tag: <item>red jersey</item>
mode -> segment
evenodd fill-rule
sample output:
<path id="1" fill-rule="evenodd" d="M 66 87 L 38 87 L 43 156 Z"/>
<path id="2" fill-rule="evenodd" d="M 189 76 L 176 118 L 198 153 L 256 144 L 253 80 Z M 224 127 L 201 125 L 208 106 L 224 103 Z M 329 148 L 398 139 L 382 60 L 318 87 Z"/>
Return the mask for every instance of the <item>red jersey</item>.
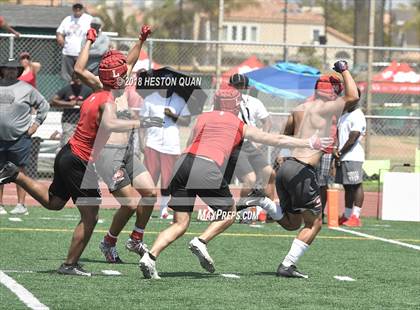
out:
<path id="1" fill-rule="evenodd" d="M 233 149 L 240 144 L 244 137 L 244 124 L 238 117 L 231 113 L 220 111 L 213 111 L 201 114 L 197 119 L 196 125 L 193 130 L 193 136 L 192 143 L 188 146 L 184 152 L 208 158 L 214 160 L 220 167 L 229 158 Z"/>
<path id="2" fill-rule="evenodd" d="M 18 79 L 19 80 L 26 82 L 33 86 L 35 89 L 36 87 L 36 76 L 31 70 L 26 73 L 22 74 Z"/>
<path id="3" fill-rule="evenodd" d="M 103 129 L 98 133 L 99 128 L 98 117 L 100 107 L 108 102 L 113 102 L 114 100 L 111 92 L 103 89 L 102 91 L 93 93 L 88 98 L 84 100 L 80 110 L 80 118 L 75 132 L 69 141 L 73 154 L 86 161 L 92 160 L 96 160 L 100 152 L 108 140 L 111 133 Z"/>

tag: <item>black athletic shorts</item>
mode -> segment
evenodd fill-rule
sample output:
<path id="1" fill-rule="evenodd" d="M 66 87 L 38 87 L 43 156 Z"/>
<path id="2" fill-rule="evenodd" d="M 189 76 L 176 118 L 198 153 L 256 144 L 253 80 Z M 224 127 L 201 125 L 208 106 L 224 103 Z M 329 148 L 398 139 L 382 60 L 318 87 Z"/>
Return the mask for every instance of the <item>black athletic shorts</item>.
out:
<path id="1" fill-rule="evenodd" d="M 184 212 L 192 212 L 194 207 L 196 196 L 198 196 L 210 207 L 215 210 L 227 211 L 234 203 L 228 184 L 224 178 L 219 166 L 212 160 L 202 157 L 197 157 L 191 154 L 183 154 L 177 161 L 175 165 L 172 180 L 169 186 L 171 197 L 168 206 L 175 211 Z"/>
<path id="2" fill-rule="evenodd" d="M 269 165 L 267 157 L 261 150 L 257 148 L 249 141 L 244 141 L 241 146 L 237 147 L 232 153 L 227 164 L 225 172 L 225 178 L 230 184 L 234 175 L 241 180 L 244 176 L 252 172 L 259 174 L 265 167 Z"/>
<path id="3" fill-rule="evenodd" d="M 73 154 L 69 144 L 66 144 L 57 155 L 54 162 L 54 177 L 49 189 L 50 195 L 58 197 L 66 201 L 72 198 L 73 202 L 78 205 L 97 205 L 101 203 L 101 193 L 99 188 L 98 177 L 93 164 L 83 160 Z"/>
<path id="4" fill-rule="evenodd" d="M 320 192 L 317 177 L 317 173 L 314 167 L 308 164 L 302 162 L 294 158 L 288 158 L 281 166 L 277 173 L 276 180 L 276 187 L 280 202 L 281 207 L 286 211 L 290 213 L 298 214 L 308 210 L 312 212 L 316 215 L 320 214 L 322 209 L 321 205 Z"/>

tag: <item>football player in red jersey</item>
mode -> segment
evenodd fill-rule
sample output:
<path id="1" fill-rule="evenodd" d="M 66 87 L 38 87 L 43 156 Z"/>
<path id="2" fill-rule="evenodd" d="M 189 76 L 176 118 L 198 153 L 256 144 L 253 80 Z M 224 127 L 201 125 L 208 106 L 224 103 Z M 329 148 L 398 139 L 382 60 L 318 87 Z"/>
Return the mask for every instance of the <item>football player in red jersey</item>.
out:
<path id="1" fill-rule="evenodd" d="M 240 102 L 240 93 L 235 89 L 219 90 L 225 95 L 218 95 L 219 100 L 215 102 L 214 111 L 201 114 L 197 119 L 189 140 L 187 147 L 175 165 L 173 177 L 170 185 L 171 199 L 168 205 L 174 210 L 174 223 L 159 234 L 150 251 L 144 254 L 140 262 L 140 268 L 145 278 L 160 279 L 155 264 L 157 256 L 169 245 L 184 234 L 189 226 L 196 196 L 198 196 L 215 211 L 217 221 L 212 222 L 204 232 L 198 237 L 193 238 L 189 244 L 190 251 L 197 256 L 202 267 L 210 273 L 215 271 L 214 263 L 207 250 L 207 243 L 224 231 L 233 223 L 236 217 L 236 207 L 227 183 L 222 172 L 224 164 L 234 149 L 240 145 L 244 138 L 260 143 L 277 146 L 282 145 L 291 147 L 319 149 L 332 143 L 332 139 L 313 136 L 309 139 L 299 139 L 282 135 L 269 134 L 255 127 L 245 125 L 238 117 Z"/>
<path id="2" fill-rule="evenodd" d="M 80 112 L 80 119 L 74 135 L 66 146 L 62 148 L 55 158 L 54 167 L 54 179 L 49 188 L 19 172 L 18 168 L 10 162 L 6 163 L 0 170 L 0 184 L 15 182 L 23 188 L 47 209 L 52 210 L 61 210 L 71 197 L 81 215 L 81 219 L 75 229 L 66 260 L 58 269 L 58 273 L 72 275 L 91 276 L 80 265 L 78 261 L 92 234 L 98 218 L 98 213 L 101 196 L 99 189 L 98 179 L 93 162 L 96 160 L 100 151 L 107 141 L 112 132 L 123 132 L 140 127 L 140 120 L 121 120 L 117 118 L 113 102 L 114 98 L 111 91 L 121 89 L 125 85 L 120 81 L 131 73 L 133 67 L 138 58 L 142 44 L 150 33 L 150 26 L 143 26 L 139 39 L 126 58 L 120 51 L 112 50 L 104 54 L 99 66 L 99 79 L 94 76 L 86 75 L 76 63 L 75 70 L 86 83 L 86 78 L 94 86 L 95 92 L 83 102 Z M 96 38 L 96 33 L 95 29 L 90 29 L 87 35 L 88 41 L 84 49 L 89 48 Z M 84 59 L 78 59 L 79 64 Z"/>

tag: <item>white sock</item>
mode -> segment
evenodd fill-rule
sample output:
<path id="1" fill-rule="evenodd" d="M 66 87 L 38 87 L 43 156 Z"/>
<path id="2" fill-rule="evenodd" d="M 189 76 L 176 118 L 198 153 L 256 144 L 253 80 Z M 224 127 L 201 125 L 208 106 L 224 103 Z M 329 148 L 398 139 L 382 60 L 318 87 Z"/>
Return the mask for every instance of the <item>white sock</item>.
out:
<path id="1" fill-rule="evenodd" d="M 265 197 L 260 204 L 260 207 L 266 211 L 267 213 L 272 219 L 277 221 L 282 219 L 284 215 L 283 212 L 282 208 L 280 206 L 276 205 L 276 203 L 269 198 L 267 197 Z"/>
<path id="2" fill-rule="evenodd" d="M 160 216 L 162 216 L 164 214 L 168 213 L 168 207 L 167 205 L 170 199 L 170 196 L 161 196 L 160 201 Z"/>
<path id="3" fill-rule="evenodd" d="M 287 267 L 288 267 L 292 265 L 296 265 L 301 256 L 304 254 L 307 249 L 308 249 L 309 245 L 302 241 L 298 239 L 294 239 L 294 240 L 290 249 L 287 255 L 283 261 L 282 264 Z"/>
<path id="4" fill-rule="evenodd" d="M 361 210 L 361 208 L 356 206 L 353 206 L 352 213 L 352 215 L 357 216 L 355 217 L 360 218 Z"/>
<path id="5" fill-rule="evenodd" d="M 345 216 L 346 218 L 350 218 L 350 217 L 352 214 L 352 209 L 350 208 L 345 208 Z"/>

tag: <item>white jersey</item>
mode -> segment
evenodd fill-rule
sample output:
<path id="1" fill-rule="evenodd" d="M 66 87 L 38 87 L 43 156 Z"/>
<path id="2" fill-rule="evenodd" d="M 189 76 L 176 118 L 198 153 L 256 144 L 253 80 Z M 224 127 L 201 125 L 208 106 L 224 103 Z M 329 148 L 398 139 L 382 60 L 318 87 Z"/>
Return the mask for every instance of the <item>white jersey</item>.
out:
<path id="1" fill-rule="evenodd" d="M 247 124 L 252 126 L 256 126 L 257 121 L 267 118 L 269 115 L 269 113 L 262 102 L 258 99 L 249 95 L 242 95 L 241 108 L 241 113 L 239 113 L 239 118 Z"/>
<path id="2" fill-rule="evenodd" d="M 169 117 L 164 114 L 164 108 L 170 108 L 172 112 L 180 116 L 189 116 L 190 112 L 184 99 L 175 93 L 168 98 L 160 96 L 159 92 L 155 92 L 144 99 L 143 106 L 140 112 L 141 115 L 147 117 L 160 117 L 164 119 L 163 128 L 155 127 L 147 128 L 146 133 L 146 146 L 162 153 L 177 155 L 181 154 L 179 131 L 179 126 Z"/>
<path id="3" fill-rule="evenodd" d="M 91 15 L 84 13 L 78 18 L 77 18 L 72 15 L 65 17 L 57 29 L 56 32 L 64 35 L 65 40 L 63 49 L 62 51 L 63 55 L 74 56 L 78 56 L 81 50 L 82 41 L 86 35 L 87 31 L 89 30 L 92 17 Z"/>
<path id="4" fill-rule="evenodd" d="M 361 144 L 362 139 L 366 132 L 366 121 L 365 117 L 363 113 L 359 108 L 349 113 L 348 112 L 344 114 L 339 118 L 338 125 L 339 150 L 341 150 L 349 138 L 350 132 L 355 131 L 360 132 L 360 136 L 353 147 L 341 158 L 341 161 L 353 161 L 364 162 L 365 158 L 364 150 Z"/>

